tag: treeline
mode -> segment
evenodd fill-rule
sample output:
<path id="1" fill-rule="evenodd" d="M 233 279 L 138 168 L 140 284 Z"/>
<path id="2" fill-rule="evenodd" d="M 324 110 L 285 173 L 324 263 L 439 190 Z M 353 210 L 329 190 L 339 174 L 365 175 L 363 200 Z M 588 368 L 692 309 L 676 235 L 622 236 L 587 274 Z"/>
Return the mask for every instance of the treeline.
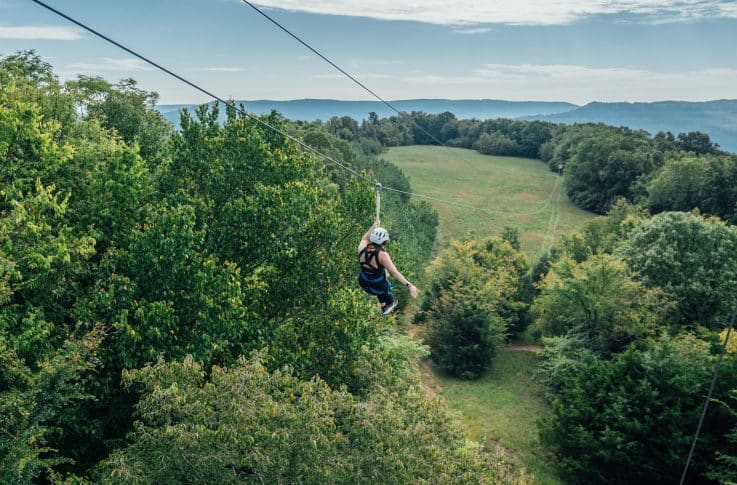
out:
<path id="1" fill-rule="evenodd" d="M 358 482 L 517 483 L 524 478 L 497 455 L 466 441 L 458 423 L 447 414 L 441 402 L 421 391 L 415 362 L 426 350 L 395 330 L 393 320 L 381 317 L 355 283 L 355 246 L 373 219 L 373 171 L 396 187 L 409 187 L 400 170 L 365 155 L 326 131 L 287 122 L 274 113 L 263 120 L 306 139 L 323 138 L 322 148 L 333 150 L 367 171 L 365 182 L 313 158 L 283 136 L 229 110 L 226 123 L 219 124 L 217 110 L 204 107 L 183 116 L 177 132 L 151 107 L 157 98 L 129 80 L 113 85 L 99 78 L 82 77 L 62 84 L 36 53 L 26 52 L 0 59 L 0 395 L 0 483 L 62 482 L 151 483 L 346 483 Z M 427 205 L 390 199 L 385 223 L 394 233 L 396 259 L 411 277 L 432 247 L 437 218 Z"/>
<path id="2" fill-rule="evenodd" d="M 569 199 L 578 207 L 604 214 L 619 197 L 642 205 L 654 213 L 666 211 L 699 209 L 703 213 L 737 223 L 737 156 L 722 151 L 704 132 L 681 133 L 676 136 L 668 131 L 651 136 L 645 131 L 594 123 L 567 125 L 546 122 L 502 119 L 488 120 L 458 120 L 452 113 L 432 114 L 413 112 L 381 119 L 372 112 L 361 124 L 349 117 L 335 117 L 324 123 L 315 123 L 341 139 L 353 141 L 367 153 L 378 154 L 385 147 L 416 144 L 433 145 L 439 144 L 476 150 L 483 154 L 537 158 L 548 164 L 553 171 L 563 170 Z"/>

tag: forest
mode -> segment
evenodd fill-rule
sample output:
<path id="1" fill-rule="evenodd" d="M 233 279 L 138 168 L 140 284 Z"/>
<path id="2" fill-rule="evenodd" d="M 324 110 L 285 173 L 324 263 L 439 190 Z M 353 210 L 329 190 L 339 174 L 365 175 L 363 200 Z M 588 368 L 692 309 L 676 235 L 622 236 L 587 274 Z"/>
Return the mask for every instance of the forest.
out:
<path id="1" fill-rule="evenodd" d="M 737 159 L 700 132 L 655 134 L 598 124 L 562 125 L 536 121 L 456 119 L 453 114 L 331 119 L 325 122 L 294 122 L 273 113 L 260 119 L 362 173 L 359 178 L 303 150 L 290 139 L 229 107 L 223 124 L 217 106 L 182 113 L 178 130 L 153 109 L 158 97 L 128 78 L 115 84 L 86 75 L 61 83 L 49 64 L 31 50 L 0 59 L 0 483 L 534 483 L 499 447 L 471 442 L 443 401 L 422 387 L 417 363 L 426 357 L 458 379 L 475 379 L 489 368 L 500 345 L 527 331 L 544 345 L 538 373 L 553 412 L 540 423 L 541 440 L 555 458 L 565 483 L 674 483 L 680 476 L 737 300 Z M 424 342 L 412 338 L 397 318 L 383 318 L 356 283 L 355 245 L 374 219 L 374 180 L 411 193 L 410 179 L 380 156 L 387 146 L 439 143 L 489 154 L 537 158 L 562 174 L 566 192 L 575 205 L 602 215 L 577 232 L 568 233 L 537 260 L 529 261 L 521 252 L 514 227 L 497 238 L 466 238 L 435 249 L 437 215 L 428 204 L 399 193 L 383 196 L 383 224 L 392 232 L 392 256 L 409 280 L 422 281 L 423 295 L 413 322 L 427 331 Z M 728 347 L 688 475 L 691 483 L 737 482 L 737 343 Z"/>

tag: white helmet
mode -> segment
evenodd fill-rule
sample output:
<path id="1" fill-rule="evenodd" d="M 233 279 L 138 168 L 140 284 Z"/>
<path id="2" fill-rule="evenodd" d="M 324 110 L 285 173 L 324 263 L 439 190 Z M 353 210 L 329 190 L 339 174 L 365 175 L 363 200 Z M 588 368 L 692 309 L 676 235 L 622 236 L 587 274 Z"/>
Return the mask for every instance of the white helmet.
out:
<path id="1" fill-rule="evenodd" d="M 385 243 L 389 240 L 389 235 L 385 228 L 379 227 L 375 227 L 371 232 L 370 237 L 370 241 L 375 244 L 381 245 Z"/>

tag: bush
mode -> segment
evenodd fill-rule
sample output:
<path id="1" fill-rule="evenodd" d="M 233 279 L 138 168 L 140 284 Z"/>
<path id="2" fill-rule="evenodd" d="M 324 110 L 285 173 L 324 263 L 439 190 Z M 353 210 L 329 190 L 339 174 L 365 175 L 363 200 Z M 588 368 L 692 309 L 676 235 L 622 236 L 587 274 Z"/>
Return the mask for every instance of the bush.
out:
<path id="1" fill-rule="evenodd" d="M 618 258 L 607 255 L 597 255 L 579 264 L 567 258 L 557 263 L 540 284 L 541 292 L 532 309 L 536 331 L 545 336 L 566 336 L 580 341 L 582 345 L 603 356 L 619 352 L 632 342 L 649 336 L 662 320 L 661 310 L 668 305 L 658 290 L 648 290 L 633 278 L 626 264 Z"/>
<path id="2" fill-rule="evenodd" d="M 506 331 L 505 322 L 481 301 L 480 294 L 458 283 L 442 294 L 429 313 L 427 341 L 431 348 L 433 360 L 438 366 L 456 376 L 465 379 L 473 379 L 482 374 L 488 367 L 499 344 L 503 342 Z"/>
<path id="3" fill-rule="evenodd" d="M 611 360 L 601 359 L 589 352 L 566 352 L 567 358 L 560 358 L 558 354 L 548 354 L 546 366 L 556 371 L 548 377 L 548 386 L 554 393 L 552 415 L 543 424 L 542 441 L 557 450 L 559 464 L 563 472 L 575 483 L 676 483 L 680 476 L 702 408 L 713 370 L 714 361 L 707 344 L 693 336 L 683 335 L 676 337 L 663 337 L 651 347 L 642 351 L 631 347 Z M 724 408 L 711 404 L 690 470 L 690 482 L 705 481 L 704 474 L 714 465 L 716 451 L 727 454 L 736 452 L 734 443 L 728 445 L 724 437 L 737 421 Z M 725 361 L 720 385 L 714 398 L 721 400 L 727 399 L 727 390 L 735 386 L 737 361 L 732 357 Z M 551 357 L 557 359 L 556 363 L 549 362 Z"/>
<path id="4" fill-rule="evenodd" d="M 428 321 L 428 336 L 433 358 L 441 367 L 460 377 L 472 378 L 481 374 L 488 366 L 497 346 L 502 342 L 510 328 L 520 332 L 524 325 L 531 295 L 525 258 L 506 241 L 498 238 L 463 242 L 453 241 L 449 248 L 442 252 L 429 268 L 429 279 L 421 310 L 416 318 L 417 322 Z"/>

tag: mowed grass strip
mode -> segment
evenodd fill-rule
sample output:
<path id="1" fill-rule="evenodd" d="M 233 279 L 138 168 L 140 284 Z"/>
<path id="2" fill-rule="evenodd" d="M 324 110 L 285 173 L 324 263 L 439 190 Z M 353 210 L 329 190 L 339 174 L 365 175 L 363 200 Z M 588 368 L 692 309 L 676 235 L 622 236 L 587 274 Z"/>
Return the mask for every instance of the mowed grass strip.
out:
<path id="1" fill-rule="evenodd" d="M 513 460 L 525 467 L 529 474 L 534 475 L 534 483 L 549 485 L 563 483 L 556 474 L 552 457 L 546 452 L 540 443 L 537 422 L 550 412 L 540 384 L 533 377 L 538 358 L 534 352 L 501 350 L 494 359 L 491 369 L 483 377 L 473 381 L 462 381 L 434 373 L 434 379 L 440 388 L 439 393 L 460 416 L 470 439 L 492 446 L 499 444 L 511 454 Z"/>
<path id="2" fill-rule="evenodd" d="M 519 228 L 522 249 L 532 263 L 549 244 L 563 233 L 582 227 L 594 214 L 578 209 L 568 200 L 561 182 L 550 204 L 546 205 L 559 176 L 550 171 L 540 160 L 482 155 L 473 150 L 432 146 L 391 147 L 382 157 L 400 167 L 409 176 L 413 192 L 483 209 L 535 214 L 493 214 L 454 206 L 434 201 L 429 201 L 438 213 L 440 218 L 437 247 L 442 248 L 452 239 L 462 237 L 472 232 L 479 236 L 499 235 L 507 225 Z M 555 230 L 555 238 L 551 234 L 558 209 L 559 220 Z"/>
<path id="3" fill-rule="evenodd" d="M 427 146 L 392 147 L 383 157 L 402 168 L 409 177 L 413 192 L 485 209 L 518 212 L 536 212 L 532 214 L 492 214 L 458 207 L 434 201 L 429 201 L 439 214 L 439 233 L 436 249 L 441 249 L 452 239 L 459 239 L 472 232 L 477 236 L 499 235 L 506 226 L 518 227 L 523 251 L 532 265 L 542 252 L 563 234 L 580 228 L 595 215 L 572 206 L 566 195 L 562 182 L 540 160 L 482 155 L 472 150 Z M 539 358 L 533 352 L 505 350 L 498 353 L 487 373 L 479 379 L 472 381 L 461 381 L 433 372 L 423 372 L 423 378 L 430 388 L 437 390 L 460 416 L 471 439 L 491 445 L 499 444 L 535 477 L 534 484 L 561 484 L 554 463 L 539 441 L 538 420 L 550 413 L 541 384 L 532 377 Z M 423 331 L 415 327 L 420 336 Z M 552 193 L 550 204 L 546 204 Z"/>

